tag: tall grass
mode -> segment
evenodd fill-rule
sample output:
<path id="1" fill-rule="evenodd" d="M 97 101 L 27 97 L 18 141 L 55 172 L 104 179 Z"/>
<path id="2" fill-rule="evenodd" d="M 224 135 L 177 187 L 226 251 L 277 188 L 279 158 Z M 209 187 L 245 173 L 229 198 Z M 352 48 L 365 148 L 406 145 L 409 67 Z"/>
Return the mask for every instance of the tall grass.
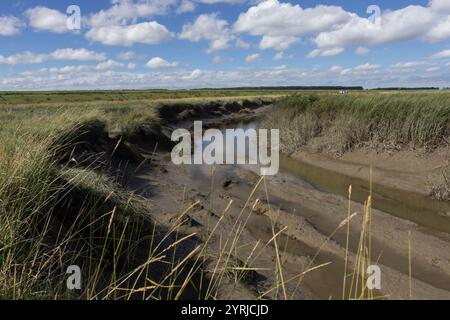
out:
<path id="1" fill-rule="evenodd" d="M 450 135 L 450 97 L 447 93 L 439 94 L 387 94 L 369 93 L 342 96 L 329 94 L 317 96 L 293 95 L 282 100 L 265 119 L 265 125 L 274 128 L 281 128 L 281 140 L 283 150 L 288 153 L 293 152 L 310 143 L 315 148 L 337 154 L 341 154 L 363 145 L 384 149 L 416 148 L 424 148 L 431 149 L 444 145 L 446 140 Z"/>

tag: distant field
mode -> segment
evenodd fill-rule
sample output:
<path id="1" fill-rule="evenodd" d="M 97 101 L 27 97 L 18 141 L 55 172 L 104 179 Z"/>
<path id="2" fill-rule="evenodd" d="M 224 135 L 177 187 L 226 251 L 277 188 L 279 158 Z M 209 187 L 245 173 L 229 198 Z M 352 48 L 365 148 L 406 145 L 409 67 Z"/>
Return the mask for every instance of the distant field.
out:
<path id="1" fill-rule="evenodd" d="M 44 104 L 56 104 L 93 102 L 115 102 L 138 101 L 152 101 L 163 100 L 186 99 L 219 98 L 236 97 L 285 95 L 292 91 L 284 90 L 132 90 L 122 91 L 119 90 L 115 91 L 71 91 L 49 92 L 0 92 L 0 105 Z"/>
<path id="2" fill-rule="evenodd" d="M 11 92 L 0 92 L 0 105 L 24 105 L 47 104 L 60 104 L 87 103 L 92 104 L 105 102 L 109 103 L 113 102 L 116 103 L 136 101 L 154 101 L 167 100 L 190 99 L 221 98 L 255 97 L 274 96 L 283 96 L 295 93 L 322 94 L 337 94 L 339 90 L 322 90 L 312 89 L 308 90 L 280 89 L 201 89 L 197 90 L 125 90 L 95 91 L 67 91 Z M 405 94 L 405 91 L 385 90 L 351 90 L 348 94 L 355 95 L 386 95 Z M 406 94 L 438 94 L 442 92 L 437 90 L 409 90 Z"/>

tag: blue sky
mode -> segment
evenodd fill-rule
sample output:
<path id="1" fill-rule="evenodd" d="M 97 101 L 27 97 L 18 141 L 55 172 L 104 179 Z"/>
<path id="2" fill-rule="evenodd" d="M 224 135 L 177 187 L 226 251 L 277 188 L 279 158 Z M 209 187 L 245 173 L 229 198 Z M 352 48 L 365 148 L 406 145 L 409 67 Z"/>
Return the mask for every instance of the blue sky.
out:
<path id="1" fill-rule="evenodd" d="M 273 0 L 85 0 L 10 1 L 0 2 L 0 90 L 98 89 L 131 88 L 177 88 L 290 85 L 361 85 L 369 88 L 384 86 L 450 86 L 450 0 L 400 0 L 394 1 L 380 0 L 360 1 L 314 0 L 293 1 Z M 76 22 L 77 15 L 69 16 L 66 12 L 69 5 L 77 5 L 81 10 L 79 31 Z"/>

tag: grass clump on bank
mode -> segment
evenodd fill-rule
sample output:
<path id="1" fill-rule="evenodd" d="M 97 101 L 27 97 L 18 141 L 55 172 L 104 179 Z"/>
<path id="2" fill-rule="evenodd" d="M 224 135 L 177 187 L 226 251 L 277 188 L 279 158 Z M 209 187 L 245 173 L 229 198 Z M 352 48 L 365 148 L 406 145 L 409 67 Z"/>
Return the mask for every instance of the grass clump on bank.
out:
<path id="1" fill-rule="evenodd" d="M 138 197 L 122 188 L 101 168 L 90 165 L 77 166 L 61 163 L 61 147 L 70 151 L 70 138 L 60 136 L 69 134 L 63 128 L 50 129 L 44 134 L 39 130 L 33 133 L 24 132 L 19 128 L 14 132 L 1 132 L 3 143 L 0 148 L 0 297 L 5 299 L 106 298 L 128 298 L 136 295 L 156 298 L 167 295 L 167 289 L 177 284 L 179 273 L 169 275 L 172 269 L 181 262 L 168 252 L 161 254 L 162 250 L 157 248 L 162 238 L 169 239 L 171 234 L 155 225 L 148 214 L 151 208 Z M 82 290 L 70 291 L 66 286 L 66 270 L 69 265 L 79 265 L 82 272 Z M 147 278 L 152 279 L 158 284 L 142 291 Z M 65 141 L 66 145 L 57 145 L 54 141 Z M 163 256 L 170 256 L 168 265 Z M 77 126 L 88 130 L 88 126 L 81 125 Z M 159 273 L 150 272 L 155 267 Z M 72 122 L 65 117 L 66 123 Z"/>
<path id="2" fill-rule="evenodd" d="M 442 170 L 437 182 L 432 185 L 430 194 L 434 198 L 438 200 L 445 200 L 450 201 L 450 166 L 445 166 Z"/>
<path id="3" fill-rule="evenodd" d="M 327 152 L 339 155 L 361 146 L 367 146 L 378 149 L 389 150 L 399 150 L 405 148 L 416 149 L 421 148 L 432 149 L 445 145 L 445 139 L 450 136 L 450 95 L 445 93 L 439 94 L 390 94 L 366 93 L 362 94 L 336 95 L 326 94 L 318 96 L 314 95 L 294 95 L 281 100 L 278 105 L 264 120 L 264 126 L 274 128 L 281 128 L 281 138 L 282 150 L 287 153 L 292 153 L 307 145 L 309 145 L 319 151 Z"/>
<path id="4" fill-rule="evenodd" d="M 160 112 L 152 105 L 140 104 L 135 106 L 115 105 L 110 107 L 96 106 L 49 107 L 41 106 L 9 106 L 0 108 L 0 136 L 2 143 L 0 147 L 0 297 L 8 299 L 53 299 L 70 298 L 93 299 L 120 299 L 137 298 L 156 299 L 205 298 L 201 290 L 209 287 L 202 273 L 206 248 L 199 249 L 199 240 L 192 234 L 185 236 L 175 227 L 162 226 L 151 219 L 152 204 L 122 187 L 119 182 L 123 167 L 134 160 L 132 144 L 138 140 L 160 142 L 162 138 Z M 82 273 L 82 289 L 73 291 L 66 288 L 67 268 L 72 265 L 80 266 Z M 207 293 L 213 297 L 216 289 L 209 288 Z"/>
<path id="5" fill-rule="evenodd" d="M 147 202 L 121 186 L 111 170 L 116 160 L 111 156 L 114 149 L 119 154 L 121 138 L 109 138 L 109 131 L 115 131 L 125 139 L 139 131 L 156 130 L 160 120 L 154 107 L 125 108 L 85 108 L 3 107 L 0 111 L 0 138 L 2 142 L 0 146 L 0 297 L 4 299 L 46 299 L 79 298 L 85 299 L 168 298 L 178 292 L 179 296 L 199 297 L 198 293 L 187 284 L 181 293 L 179 288 L 185 279 L 191 260 L 177 253 L 174 248 L 187 245 L 178 240 L 174 233 L 155 223 L 150 217 L 151 207 Z M 82 275 L 82 289 L 73 291 L 66 287 L 67 276 L 66 271 L 70 265 L 79 265 Z M 127 150 L 122 148 L 122 153 L 127 154 Z"/>

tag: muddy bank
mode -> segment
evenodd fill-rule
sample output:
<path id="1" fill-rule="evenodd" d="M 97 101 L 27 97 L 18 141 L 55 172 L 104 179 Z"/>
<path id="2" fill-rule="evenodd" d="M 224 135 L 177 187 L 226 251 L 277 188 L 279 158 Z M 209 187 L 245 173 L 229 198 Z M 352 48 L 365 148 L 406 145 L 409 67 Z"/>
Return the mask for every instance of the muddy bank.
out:
<path id="1" fill-rule="evenodd" d="M 215 299 L 254 299 L 258 298 L 277 299 L 342 299 L 346 256 L 348 264 L 347 277 L 351 279 L 355 267 L 364 211 L 362 203 L 347 200 L 345 194 L 323 189 L 291 172 L 282 171 L 279 175 L 267 178 L 263 184 L 252 168 L 241 166 L 177 166 L 172 163 L 168 151 L 137 140 L 130 146 L 145 160 L 141 161 L 131 161 L 121 169 L 123 185 L 145 199 L 152 208 L 150 215 L 157 224 L 169 228 L 181 221 L 179 232 L 183 234 L 195 233 L 200 242 L 207 245 L 207 260 L 202 271 L 204 276 L 210 280 L 207 290 L 213 290 Z M 373 293 L 379 299 L 408 299 L 410 288 L 408 241 L 412 241 L 412 297 L 416 299 L 450 299 L 450 260 L 449 239 L 439 234 L 427 232 L 418 224 L 395 216 L 375 208 L 372 212 L 372 260 L 380 266 L 382 273 L 382 289 Z M 193 120 L 200 119 L 211 126 L 219 127 L 225 123 L 236 125 L 240 121 L 257 117 L 265 110 L 262 106 L 235 112 L 218 112 L 224 107 L 219 105 L 206 112 L 204 107 L 186 116 L 182 107 L 173 114 L 168 111 L 162 113 L 164 137 L 168 138 L 171 129 L 183 126 L 188 127 L 192 125 Z M 358 213 L 351 221 L 349 231 L 349 251 L 346 255 L 346 228 L 338 228 L 349 212 Z M 348 183 L 343 179 L 339 188 L 348 189 Z M 322 179 L 334 181 L 327 171 Z M 365 177 L 360 177 L 363 185 L 369 185 Z M 348 287 L 344 295 L 348 298 Z"/>
<path id="2" fill-rule="evenodd" d="M 431 152 L 407 151 L 379 152 L 363 148 L 348 152 L 339 157 L 318 153 L 308 147 L 289 155 L 294 159 L 303 163 L 312 164 L 322 168 L 335 171 L 350 176 L 366 180 L 368 180 L 372 177 L 373 182 L 390 187 L 429 196 L 431 187 L 435 178 L 441 174 L 441 170 L 447 165 L 450 160 L 450 148 L 440 148 Z M 372 175 L 370 172 L 372 168 Z"/>
<path id="3" fill-rule="evenodd" d="M 259 178 L 251 171 L 244 168 L 221 166 L 212 171 L 211 167 L 176 167 L 161 154 L 156 161 L 156 170 L 139 170 L 139 174 L 129 176 L 128 184 L 138 193 L 147 197 L 159 208 L 155 214 L 158 221 L 168 224 L 193 203 L 199 203 L 187 213 L 188 219 L 181 229 L 187 232 L 196 232 L 202 240 L 208 239 L 208 232 L 220 219 L 220 227 L 208 242 L 211 257 L 208 269 L 211 274 L 216 266 L 219 252 L 225 251 L 238 233 L 240 237 L 235 241 L 240 244 L 232 250 L 233 258 L 243 261 L 258 272 L 254 282 L 237 285 L 231 280 L 220 289 L 217 298 L 283 298 L 277 274 L 281 268 L 288 297 L 294 299 L 341 299 L 344 272 L 346 231 L 345 227 L 327 239 L 345 218 L 348 211 L 348 202 L 342 197 L 319 191 L 302 181 L 283 174 L 267 180 L 270 209 L 267 205 L 266 194 L 262 184 L 252 198 L 252 190 Z M 389 299 L 407 299 L 409 294 L 408 253 L 408 232 L 412 231 L 413 255 L 413 299 L 450 299 L 450 258 L 447 241 L 422 232 L 415 224 L 374 209 L 372 237 L 373 260 L 378 262 L 382 271 L 382 290 L 376 296 Z M 351 202 L 351 210 L 359 214 L 351 221 L 348 274 L 351 275 L 355 261 L 364 210 L 363 205 Z M 277 256 L 273 240 L 276 233 L 281 232 L 276 238 L 281 267 L 277 267 Z M 301 274 L 311 268 L 325 264 L 325 266 L 304 275 Z M 232 204 L 225 212 L 230 200 Z M 271 290 L 278 286 L 280 291 Z M 255 206 L 257 200 L 261 205 Z"/>
<path id="4" fill-rule="evenodd" d="M 416 223 L 432 232 L 436 231 L 450 234 L 450 202 L 434 200 L 427 192 L 426 182 L 431 170 L 421 171 L 417 165 L 417 174 L 413 171 L 406 171 L 407 165 L 403 165 L 404 171 L 396 171 L 394 167 L 388 168 L 377 166 L 372 161 L 368 164 L 352 162 L 306 152 L 298 152 L 293 157 L 283 156 L 281 162 L 282 168 L 287 172 L 295 175 L 314 185 L 319 190 L 347 197 L 348 191 L 348 186 L 353 185 L 352 199 L 361 203 L 367 200 L 370 193 L 373 199 L 372 206 L 383 211 L 403 219 L 409 220 Z M 397 166 L 401 165 L 401 161 L 396 161 Z M 412 162 L 415 156 L 411 155 Z M 405 158 L 403 162 L 409 162 Z"/>
<path id="5" fill-rule="evenodd" d="M 200 120 L 208 122 L 208 120 L 216 121 L 220 120 L 224 124 L 239 120 L 247 117 L 251 118 L 254 111 L 266 106 L 273 104 L 273 99 L 256 99 L 252 100 L 230 101 L 213 101 L 205 103 L 201 103 L 193 104 L 185 103 L 162 105 L 158 108 L 158 113 L 166 125 L 189 126 L 189 122 Z"/>

